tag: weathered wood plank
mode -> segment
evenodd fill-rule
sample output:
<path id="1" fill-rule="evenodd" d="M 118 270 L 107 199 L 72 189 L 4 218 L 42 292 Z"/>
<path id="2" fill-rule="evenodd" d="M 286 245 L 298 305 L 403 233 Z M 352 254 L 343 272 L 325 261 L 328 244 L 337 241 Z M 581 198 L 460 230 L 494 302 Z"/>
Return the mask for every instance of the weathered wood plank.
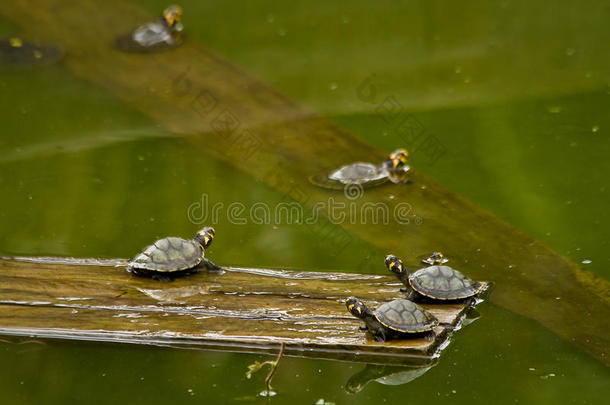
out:
<path id="1" fill-rule="evenodd" d="M 67 339 L 77 339 L 208 348 L 241 351 L 271 351 L 281 342 L 286 343 L 287 354 L 293 355 L 387 363 L 418 364 L 429 361 L 439 354 L 440 348 L 473 302 L 442 304 L 422 304 L 440 320 L 441 325 L 429 336 L 412 339 L 379 343 L 358 329 L 360 322 L 347 313 L 343 301 L 348 295 L 356 295 L 372 305 L 403 296 L 399 291 L 400 286 L 393 277 L 357 274 L 300 272 L 280 270 L 228 268 L 222 273 L 204 271 L 166 283 L 132 276 L 125 272 L 123 260 L 64 260 L 37 258 L 0 258 L 0 334 Z"/>

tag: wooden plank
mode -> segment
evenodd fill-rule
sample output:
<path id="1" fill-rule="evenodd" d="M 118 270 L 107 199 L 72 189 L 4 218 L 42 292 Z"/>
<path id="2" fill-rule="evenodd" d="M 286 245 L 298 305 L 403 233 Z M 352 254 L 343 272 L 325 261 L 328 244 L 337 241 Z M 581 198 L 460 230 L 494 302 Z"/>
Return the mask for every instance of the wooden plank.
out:
<path id="1" fill-rule="evenodd" d="M 353 161 L 381 161 L 385 154 L 287 98 L 265 84 L 192 41 L 168 55 L 131 55 L 122 53 L 110 46 L 118 35 L 122 35 L 140 23 L 154 17 L 125 0 L 111 0 L 102 3 L 94 0 L 19 0 L 2 12 L 22 27 L 24 37 L 59 45 L 67 52 L 63 65 L 76 75 L 113 93 L 121 100 L 177 134 L 188 138 L 195 148 L 233 165 L 254 178 L 278 190 L 307 208 L 332 196 L 338 204 L 355 204 L 356 212 L 361 212 L 364 204 L 384 203 L 390 212 L 396 212 L 398 205 L 407 202 L 418 216 L 407 223 L 390 218 L 388 223 L 373 225 L 364 221 L 335 221 L 328 226 L 338 228 L 344 237 L 337 245 L 360 238 L 358 242 L 403 256 L 407 265 L 417 265 L 414 255 L 440 250 L 452 258 L 452 265 L 465 271 L 470 276 L 495 282 L 496 288 L 491 299 L 495 304 L 535 320 L 569 342 L 578 346 L 609 366 L 610 328 L 610 283 L 564 258 L 495 217 L 468 202 L 413 169 L 410 185 L 390 185 L 369 190 L 356 201 L 338 193 L 329 193 L 311 186 L 306 178 L 322 170 Z M 165 198 L 165 191 L 161 189 L 155 198 Z M 334 233 L 325 229 L 321 238 Z"/>
<path id="2" fill-rule="evenodd" d="M 384 363 L 417 364 L 427 363 L 439 355 L 442 346 L 474 301 L 444 304 L 422 304 L 442 322 L 430 336 L 380 343 L 358 329 L 361 322 L 346 312 L 344 301 L 347 296 L 356 295 L 374 307 L 383 302 L 404 296 L 399 291 L 400 285 L 394 277 L 358 274 L 299 272 L 282 270 L 227 268 L 221 273 L 204 271 L 166 283 L 144 278 L 134 277 L 124 271 L 125 260 L 93 260 L 38 258 L 0 258 L 0 334 L 65 339 L 106 341 L 239 351 L 266 352 L 277 350 L 277 345 L 284 341 L 288 355 Z"/>

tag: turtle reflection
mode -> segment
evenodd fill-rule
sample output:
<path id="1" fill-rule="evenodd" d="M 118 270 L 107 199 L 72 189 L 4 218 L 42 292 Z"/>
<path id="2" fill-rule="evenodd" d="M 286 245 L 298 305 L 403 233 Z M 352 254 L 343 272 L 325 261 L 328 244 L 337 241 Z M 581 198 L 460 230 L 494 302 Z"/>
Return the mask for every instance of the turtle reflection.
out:
<path id="1" fill-rule="evenodd" d="M 388 365 L 368 364 L 361 370 L 351 376 L 346 383 L 344 388 L 346 392 L 353 394 L 362 391 L 367 384 L 373 381 L 386 385 L 401 385 L 406 384 L 420 377 L 437 364 L 437 359 L 432 362 L 419 366 L 396 366 Z"/>
<path id="2" fill-rule="evenodd" d="M 471 307 L 466 314 L 463 319 L 460 326 L 463 327 L 467 326 L 479 319 L 481 316 L 480 312 L 475 308 Z"/>

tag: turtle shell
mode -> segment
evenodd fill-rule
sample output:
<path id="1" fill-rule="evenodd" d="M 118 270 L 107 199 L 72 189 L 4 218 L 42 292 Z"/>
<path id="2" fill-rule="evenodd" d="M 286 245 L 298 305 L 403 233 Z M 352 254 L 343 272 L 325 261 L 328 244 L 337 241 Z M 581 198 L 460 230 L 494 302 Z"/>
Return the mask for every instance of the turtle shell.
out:
<path id="1" fill-rule="evenodd" d="M 374 311 L 374 315 L 379 322 L 384 326 L 392 330 L 404 333 L 419 333 L 429 331 L 436 327 L 439 322 L 433 315 L 418 305 L 406 299 L 397 299 L 390 302 L 384 303 Z"/>
<path id="2" fill-rule="evenodd" d="M 159 240 L 149 246 L 129 263 L 129 268 L 141 269 L 159 272 L 175 272 L 193 268 L 200 264 L 204 257 L 204 250 L 200 244 L 194 240 L 187 240 L 175 237 L 168 237 Z"/>
<path id="3" fill-rule="evenodd" d="M 176 34 L 175 31 L 167 27 L 159 21 L 148 23 L 141 26 L 131 33 L 126 35 L 121 36 L 116 40 L 116 44 L 120 50 L 130 53 L 149 53 L 166 51 L 177 47 L 182 44 L 182 40 L 181 35 Z"/>
<path id="4" fill-rule="evenodd" d="M 309 177 L 310 182 L 320 187 L 331 189 L 341 190 L 350 185 L 358 185 L 364 187 L 370 187 L 382 184 L 388 181 L 388 174 L 383 166 L 377 166 L 370 163 L 360 162 L 355 163 L 343 166 L 331 172 L 325 172 Z"/>
<path id="5" fill-rule="evenodd" d="M 442 300 L 453 300 L 466 298 L 478 294 L 484 285 L 467 277 L 458 271 L 448 266 L 440 266 L 432 266 L 420 269 L 409 276 L 409 283 L 414 290 L 422 295 L 433 299 Z"/>

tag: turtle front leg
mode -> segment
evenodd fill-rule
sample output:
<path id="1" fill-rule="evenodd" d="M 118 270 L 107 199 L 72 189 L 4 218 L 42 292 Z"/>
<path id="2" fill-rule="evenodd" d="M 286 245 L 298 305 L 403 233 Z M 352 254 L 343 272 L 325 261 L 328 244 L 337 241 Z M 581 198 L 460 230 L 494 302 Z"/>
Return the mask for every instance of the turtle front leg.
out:
<path id="1" fill-rule="evenodd" d="M 366 328 L 369 330 L 375 340 L 379 342 L 386 342 L 386 330 L 384 326 L 374 317 L 372 313 L 369 312 L 368 316 L 365 319 Z"/>
<path id="2" fill-rule="evenodd" d="M 407 293 L 407 297 L 406 298 L 411 301 L 413 301 L 419 298 L 419 294 L 416 292 L 411 288 L 407 287 L 404 287 L 400 289 L 401 292 L 406 293 Z"/>
<path id="3" fill-rule="evenodd" d="M 385 342 L 386 340 L 386 335 L 383 329 L 380 329 L 376 331 L 376 332 L 373 336 L 376 341 L 379 342 Z"/>
<path id="4" fill-rule="evenodd" d="M 407 299 L 411 301 L 415 301 L 418 300 L 420 296 L 417 292 L 412 289 L 410 289 L 407 295 Z"/>
<path id="5" fill-rule="evenodd" d="M 217 271 L 223 269 L 219 266 L 218 266 L 212 262 L 209 259 L 205 258 L 204 257 L 201 263 L 201 264 L 209 270 Z"/>
<path id="6" fill-rule="evenodd" d="M 174 281 L 175 280 L 171 277 L 166 275 L 156 274 L 152 276 L 152 280 L 153 279 L 160 282 L 165 283 Z"/>

